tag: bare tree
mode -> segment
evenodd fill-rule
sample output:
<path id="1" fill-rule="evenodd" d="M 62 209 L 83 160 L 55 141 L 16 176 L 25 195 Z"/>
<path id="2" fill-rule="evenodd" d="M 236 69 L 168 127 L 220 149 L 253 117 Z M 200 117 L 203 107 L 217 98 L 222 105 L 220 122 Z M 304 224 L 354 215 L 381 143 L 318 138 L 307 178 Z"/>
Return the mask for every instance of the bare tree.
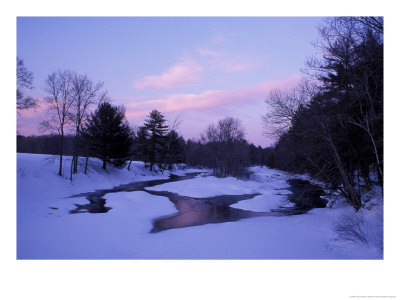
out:
<path id="1" fill-rule="evenodd" d="M 292 119 L 295 115 L 299 107 L 309 102 L 316 93 L 317 89 L 317 82 L 310 79 L 303 78 L 295 88 L 283 90 L 274 90 L 270 92 L 265 101 L 268 110 L 262 117 L 264 128 L 264 135 L 274 138 L 277 138 L 286 132 L 287 132 L 291 125 Z"/>
<path id="2" fill-rule="evenodd" d="M 232 176 L 243 176 L 247 167 L 248 153 L 247 154 L 248 149 L 245 139 L 244 141 L 245 132 L 239 119 L 231 117 L 226 117 L 218 122 L 217 127 L 213 124 L 209 125 L 206 131 L 201 136 L 201 141 L 206 147 L 206 158 L 208 166 L 214 169 L 214 174 L 221 177 Z"/>
<path id="3" fill-rule="evenodd" d="M 24 64 L 22 59 L 17 58 L 17 88 L 16 92 L 17 98 L 17 111 L 20 112 L 20 111 L 37 107 L 37 100 L 25 94 L 24 90 L 33 88 L 32 81 L 33 83 L 33 73 L 26 68 Z"/>
<path id="4" fill-rule="evenodd" d="M 57 71 L 59 72 L 54 72 L 47 77 L 45 89 L 49 96 L 44 99 L 48 105 L 48 110 L 49 118 L 41 123 L 42 130 L 47 131 L 56 131 L 60 137 L 60 148 L 59 152 L 60 160 L 58 176 L 62 176 L 63 151 L 64 147 L 64 138 L 66 126 L 70 121 L 72 117 L 71 114 L 71 107 L 74 101 L 72 90 L 72 82 L 73 76 L 70 71 Z"/>
<path id="5" fill-rule="evenodd" d="M 382 35 L 384 30 L 383 17 L 376 17 L 370 16 L 368 17 L 351 17 L 347 19 L 349 19 L 355 23 L 356 25 L 360 25 L 360 33 L 365 32 L 365 28 L 367 28 Z M 342 18 L 345 19 L 347 18 Z"/>
<path id="6" fill-rule="evenodd" d="M 170 121 L 168 126 L 170 130 L 171 132 L 172 130 L 178 132 L 178 130 L 182 122 L 181 116 L 179 114 L 171 123 Z"/>
<path id="7" fill-rule="evenodd" d="M 179 115 L 171 122 L 169 122 L 168 129 L 169 129 L 167 145 L 166 146 L 166 151 L 169 152 L 173 137 L 174 135 L 170 133 L 172 132 L 176 132 L 174 133 L 178 134 L 178 130 L 182 122 L 182 120 L 180 117 L 180 115 Z"/>
<path id="8" fill-rule="evenodd" d="M 74 150 L 72 162 L 71 173 L 71 179 L 73 174 L 77 173 L 78 160 L 80 141 L 80 136 L 83 124 L 88 116 L 89 111 L 90 107 L 95 105 L 107 99 L 107 93 L 101 91 L 103 85 L 102 81 L 95 84 L 85 75 L 79 75 L 73 72 L 71 80 L 71 95 L 73 100 L 71 108 L 72 112 L 71 115 L 74 126 L 75 133 L 74 142 Z"/>

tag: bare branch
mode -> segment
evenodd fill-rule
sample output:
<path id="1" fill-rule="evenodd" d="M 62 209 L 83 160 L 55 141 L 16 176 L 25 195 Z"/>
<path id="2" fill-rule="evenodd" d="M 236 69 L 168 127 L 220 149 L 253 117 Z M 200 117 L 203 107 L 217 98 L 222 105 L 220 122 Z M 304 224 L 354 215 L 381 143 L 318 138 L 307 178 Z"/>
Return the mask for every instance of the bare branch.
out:
<path id="1" fill-rule="evenodd" d="M 175 131 L 177 132 L 182 122 L 181 116 L 179 114 L 172 122 L 171 121 L 169 125 L 170 131 Z"/>

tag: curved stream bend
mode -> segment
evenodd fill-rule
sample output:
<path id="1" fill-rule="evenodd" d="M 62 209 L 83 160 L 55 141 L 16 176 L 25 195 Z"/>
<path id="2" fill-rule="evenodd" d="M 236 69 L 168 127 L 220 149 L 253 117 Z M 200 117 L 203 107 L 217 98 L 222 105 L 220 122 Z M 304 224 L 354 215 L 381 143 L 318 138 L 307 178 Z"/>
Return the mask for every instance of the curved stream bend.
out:
<path id="1" fill-rule="evenodd" d="M 178 176 L 171 173 L 170 178 L 156 180 L 135 182 L 118 186 L 110 189 L 105 189 L 71 196 L 70 198 L 77 197 L 85 197 L 90 203 L 85 205 L 75 204 L 76 208 L 70 211 L 70 213 L 106 213 L 112 208 L 105 206 L 106 202 L 105 195 L 111 193 L 123 192 L 143 191 L 153 195 L 167 197 L 175 206 L 178 212 L 174 214 L 157 218 L 153 222 L 153 226 L 152 233 L 169 229 L 200 225 L 211 223 L 231 222 L 246 218 L 261 216 L 285 216 L 305 213 L 315 207 L 325 207 L 326 203 L 320 197 L 322 189 L 305 181 L 293 180 L 288 180 L 292 194 L 288 197 L 289 201 L 295 203 L 295 207 L 281 207 L 270 212 L 257 212 L 233 208 L 229 206 L 243 200 L 251 199 L 260 194 L 225 195 L 203 198 L 189 197 L 166 191 L 155 191 L 144 189 L 146 188 L 166 183 L 192 179 L 202 172 L 188 173 L 183 176 Z"/>

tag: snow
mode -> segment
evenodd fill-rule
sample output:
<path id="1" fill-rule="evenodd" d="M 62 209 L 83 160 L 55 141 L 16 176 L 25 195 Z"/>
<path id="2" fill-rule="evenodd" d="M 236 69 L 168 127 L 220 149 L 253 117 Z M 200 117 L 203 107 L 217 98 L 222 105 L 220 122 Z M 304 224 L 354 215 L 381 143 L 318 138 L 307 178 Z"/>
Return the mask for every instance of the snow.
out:
<path id="1" fill-rule="evenodd" d="M 230 195 L 251 194 L 255 193 L 266 192 L 271 185 L 266 185 L 263 183 L 251 181 L 245 181 L 230 177 L 224 178 L 219 178 L 212 176 L 207 177 L 198 177 L 184 183 L 178 182 L 173 182 L 160 185 L 155 187 L 147 188 L 148 190 L 161 191 L 172 191 L 181 195 L 200 198 L 216 196 L 226 194 Z M 282 187 L 281 183 L 274 185 L 276 187 Z"/>
<path id="2" fill-rule="evenodd" d="M 148 171 L 141 162 L 132 162 L 131 170 L 110 168 L 106 171 L 102 170 L 100 161 L 91 159 L 88 176 L 80 173 L 71 181 L 64 177 L 57 176 L 58 160 L 47 155 L 17 154 L 17 258 L 22 259 L 377 259 L 382 258 L 382 253 L 373 241 L 377 243 L 382 236 L 382 203 L 380 193 L 374 190 L 368 195 L 371 208 L 362 211 L 364 221 L 363 225 L 371 241 L 366 245 L 337 239 L 334 229 L 335 223 L 343 216 L 352 215 L 352 208 L 342 202 L 336 202 L 333 208 L 315 209 L 303 215 L 275 217 L 258 217 L 231 222 L 202 225 L 150 233 L 154 219 L 177 213 L 175 206 L 165 197 L 151 195 L 143 191 L 111 193 L 104 196 L 107 200 L 106 206 L 113 208 L 106 213 L 94 214 L 86 213 L 68 214 L 78 204 L 88 204 L 85 198 L 67 198 L 74 194 L 108 188 L 128 182 L 167 178 L 169 173 L 160 174 Z M 206 197 L 228 194 L 234 195 L 256 193 L 262 194 L 251 199 L 238 202 L 233 207 L 256 211 L 268 211 L 281 205 L 288 205 L 285 194 L 289 193 L 286 180 L 290 176 L 283 172 L 262 167 L 253 167 L 253 177 L 246 181 L 230 178 L 205 177 L 201 175 L 193 179 L 159 185 L 148 189 L 173 192 L 191 197 Z M 172 173 L 179 174 L 206 170 L 180 168 Z M 65 158 L 65 173 L 68 174 L 70 158 Z"/>
<path id="3" fill-rule="evenodd" d="M 238 208 L 245 210 L 249 210 L 257 212 L 267 212 L 280 207 L 280 206 L 289 207 L 295 206 L 285 198 L 277 195 L 274 193 L 265 193 L 248 200 L 241 201 L 235 204 L 231 205 L 231 207 Z"/>
<path id="4" fill-rule="evenodd" d="M 292 193 L 286 189 L 290 186 L 286 182 L 288 176 L 282 173 L 278 173 L 270 169 L 264 168 L 265 172 L 257 170 L 252 180 L 245 181 L 230 177 L 224 178 L 219 178 L 212 176 L 204 177 L 200 176 L 184 183 L 180 182 L 173 182 L 160 185 L 153 187 L 146 188 L 147 190 L 160 191 L 168 191 L 191 197 L 202 198 L 217 196 L 226 194 L 230 195 L 253 194 L 260 193 L 260 195 L 248 200 L 244 200 L 232 205 L 231 207 L 261 212 L 269 211 L 280 206 L 284 206 L 288 207 L 293 205 L 283 195 Z"/>
<path id="5" fill-rule="evenodd" d="M 175 206 L 164 197 L 155 197 L 141 191 L 130 193 L 124 192 L 109 195 L 107 205 L 113 207 L 108 213 L 100 214 L 90 214 L 86 213 L 73 214 L 65 216 L 66 212 L 56 210 L 53 215 L 34 219 L 35 226 L 24 226 L 23 238 L 18 238 L 18 257 L 24 258 L 57 259 L 61 258 L 76 259 L 102 259 L 135 258 L 146 250 L 147 245 L 146 240 L 152 227 L 152 219 L 164 214 L 171 214 L 176 212 Z M 74 199 L 71 203 L 86 202 Z"/>

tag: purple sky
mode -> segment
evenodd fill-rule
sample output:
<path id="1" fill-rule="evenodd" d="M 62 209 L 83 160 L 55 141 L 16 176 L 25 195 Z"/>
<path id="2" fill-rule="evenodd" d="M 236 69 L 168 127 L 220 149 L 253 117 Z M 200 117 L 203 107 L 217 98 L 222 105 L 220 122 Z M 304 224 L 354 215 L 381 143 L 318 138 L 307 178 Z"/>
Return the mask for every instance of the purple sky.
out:
<path id="1" fill-rule="evenodd" d="M 306 59 L 316 51 L 310 44 L 318 38 L 317 26 L 322 22 L 320 18 L 296 18 L 260 17 L 238 18 L 227 17 L 215 18 L 186 17 L 174 18 L 167 17 L 105 18 L 92 17 L 84 18 L 61 18 L 19 17 L 17 21 L 17 55 L 24 60 L 26 67 L 34 73 L 34 89 L 29 93 L 41 99 L 46 96 L 43 87 L 47 75 L 56 70 L 70 69 L 78 73 L 87 74 L 93 81 L 103 81 L 115 105 L 126 105 L 127 117 L 131 125 L 141 125 L 151 109 L 158 109 L 171 121 L 179 115 L 182 121 L 179 131 L 185 138 L 197 138 L 208 125 L 226 116 L 238 117 L 245 127 L 247 140 L 257 145 L 268 146 L 272 142 L 261 134 L 263 130 L 261 116 L 267 110 L 264 100 L 271 89 L 294 86 L 302 75 L 300 71 Z M 18 120 L 18 133 L 26 135 L 39 134 L 38 127 L 40 120 L 46 115 L 42 106 L 36 111 L 25 112 Z"/>

